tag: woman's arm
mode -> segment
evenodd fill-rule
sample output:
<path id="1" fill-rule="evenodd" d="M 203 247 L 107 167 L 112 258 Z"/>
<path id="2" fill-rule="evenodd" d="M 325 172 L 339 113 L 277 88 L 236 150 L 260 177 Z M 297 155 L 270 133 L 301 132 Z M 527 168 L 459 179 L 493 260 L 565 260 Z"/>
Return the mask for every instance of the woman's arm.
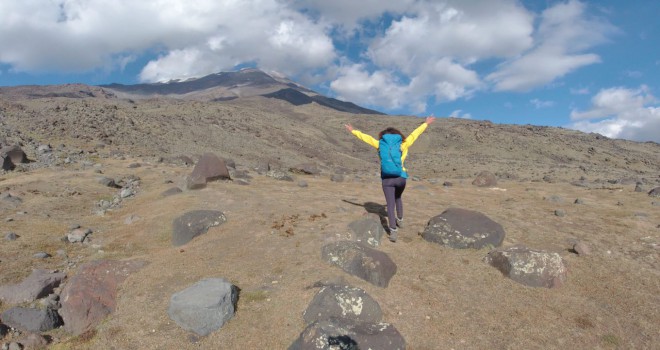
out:
<path id="1" fill-rule="evenodd" d="M 345 128 L 355 136 L 362 141 L 377 149 L 379 148 L 379 144 L 378 140 L 367 134 L 365 134 L 353 128 L 351 124 L 349 123 L 350 124 L 345 124 Z"/>
<path id="2" fill-rule="evenodd" d="M 408 136 L 407 136 L 405 141 L 402 145 L 402 148 L 407 148 L 411 146 L 422 133 L 426 130 L 428 126 L 434 122 L 436 118 L 432 116 L 430 116 L 426 118 L 424 123 L 423 123 Z"/>

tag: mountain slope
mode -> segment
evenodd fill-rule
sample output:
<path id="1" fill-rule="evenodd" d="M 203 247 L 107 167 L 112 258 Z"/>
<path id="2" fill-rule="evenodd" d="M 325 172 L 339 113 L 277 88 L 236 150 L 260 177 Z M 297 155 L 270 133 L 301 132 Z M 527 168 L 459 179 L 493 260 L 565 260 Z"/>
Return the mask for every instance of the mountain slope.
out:
<path id="1" fill-rule="evenodd" d="M 117 84 L 102 85 L 100 86 L 124 98 L 171 97 L 176 98 L 209 101 L 226 101 L 242 97 L 262 96 L 284 100 L 295 105 L 300 105 L 315 102 L 326 107 L 345 112 L 363 114 L 384 114 L 370 109 L 363 108 L 354 104 L 323 96 L 305 87 L 279 75 L 269 74 L 257 69 L 244 69 L 236 72 L 223 72 L 209 75 L 199 78 L 182 81 L 172 81 L 165 83 L 127 85 Z"/>

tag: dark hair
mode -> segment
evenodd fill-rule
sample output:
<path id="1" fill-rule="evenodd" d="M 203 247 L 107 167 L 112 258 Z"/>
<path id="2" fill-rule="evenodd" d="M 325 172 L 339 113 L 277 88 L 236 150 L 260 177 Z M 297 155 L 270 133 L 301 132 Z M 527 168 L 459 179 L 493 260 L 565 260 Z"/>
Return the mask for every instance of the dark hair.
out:
<path id="1" fill-rule="evenodd" d="M 379 139 L 382 139 L 383 135 L 388 134 L 397 134 L 401 136 L 403 142 L 406 138 L 398 129 L 391 127 L 389 127 L 379 133 Z"/>

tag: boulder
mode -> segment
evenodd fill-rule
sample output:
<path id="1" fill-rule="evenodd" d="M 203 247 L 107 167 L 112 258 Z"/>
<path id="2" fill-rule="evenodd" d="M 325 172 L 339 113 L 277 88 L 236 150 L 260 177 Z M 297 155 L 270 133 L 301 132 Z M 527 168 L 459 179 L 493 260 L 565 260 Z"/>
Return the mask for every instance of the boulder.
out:
<path id="1" fill-rule="evenodd" d="M 373 247 L 377 247 L 381 244 L 381 239 L 385 232 L 379 216 L 376 214 L 371 213 L 360 219 L 352 222 L 348 226 L 353 233 L 356 241 L 366 243 Z"/>
<path id="2" fill-rule="evenodd" d="M 28 163 L 29 161 L 24 151 L 17 145 L 13 145 L 11 146 L 7 146 L 0 149 L 0 157 L 9 158 L 14 165 L 24 163 Z"/>
<path id="3" fill-rule="evenodd" d="M 207 182 L 222 179 L 230 179 L 229 171 L 224 161 L 216 155 L 212 153 L 204 153 L 193 169 L 192 173 L 187 177 L 187 189 L 197 189 L 205 187 Z"/>
<path id="4" fill-rule="evenodd" d="M 465 209 L 455 208 L 449 208 L 439 215 L 431 218 L 422 234 L 422 236 L 425 240 L 457 249 L 464 249 L 469 248 L 480 249 L 484 247 L 499 247 L 502 243 L 505 236 L 505 232 L 502 226 L 481 213 Z"/>
<path id="5" fill-rule="evenodd" d="M 145 266 L 145 262 L 135 260 L 131 261 L 97 260 L 82 265 L 76 275 L 72 277 L 62 290 L 60 297 L 61 308 L 59 312 L 64 322 L 64 327 L 66 331 L 74 335 L 79 335 L 93 328 L 115 310 L 118 286 L 132 273 Z"/>
<path id="6" fill-rule="evenodd" d="M 406 348 L 405 340 L 393 325 L 386 323 L 365 323 L 346 320 L 331 319 L 316 322 L 311 324 L 301 333 L 299 337 L 289 348 L 289 350 L 300 350 L 317 349 L 321 350 L 338 349 L 354 350 L 363 349 L 375 349 L 402 350 Z"/>
<path id="7" fill-rule="evenodd" d="M 186 330 L 191 331 L 201 336 L 205 336 L 222 327 L 234 315 L 238 298 L 238 288 L 223 278 L 208 278 L 202 280 L 187 288 L 172 295 L 168 311 L 169 317 L 181 327 Z"/>
<path id="8" fill-rule="evenodd" d="M 342 269 L 346 272 L 361 279 L 380 287 L 387 287 L 391 278 L 393 277 L 397 270 L 397 266 L 386 253 L 374 249 L 363 243 L 348 241 L 341 241 L 328 244 L 322 247 L 322 256 L 323 260 Z"/>
<path id="9" fill-rule="evenodd" d="M 497 186 L 497 180 L 494 174 L 488 171 L 481 171 L 473 181 L 472 184 L 479 187 L 492 187 Z"/>
<path id="10" fill-rule="evenodd" d="M 66 273 L 46 270 L 35 269 L 28 277 L 18 284 L 0 286 L 0 298 L 4 303 L 15 304 L 26 302 L 31 302 L 44 297 L 52 293 L 55 288 L 66 278 Z"/>
<path id="11" fill-rule="evenodd" d="M 56 328 L 62 325 L 62 321 L 56 311 L 51 309 L 40 309 L 20 307 L 14 307 L 7 310 L 0 315 L 3 323 L 11 327 L 22 331 L 35 332 L 45 332 Z"/>
<path id="12" fill-rule="evenodd" d="M 648 195 L 652 197 L 660 197 L 660 187 L 655 187 L 657 188 L 654 188 L 648 192 Z"/>
<path id="13" fill-rule="evenodd" d="M 382 311 L 378 303 L 362 289 L 355 287 L 340 285 L 331 285 L 329 286 L 324 286 L 315 296 L 304 313 L 303 318 L 306 324 L 334 318 L 344 318 L 359 322 L 369 322 L 376 323 L 382 321 Z"/>
<path id="14" fill-rule="evenodd" d="M 175 246 L 180 246 L 190 241 L 195 237 L 207 232 L 210 227 L 214 227 L 223 224 L 227 220 L 223 212 L 212 210 L 197 210 L 188 212 L 177 218 L 173 222 L 173 227 L 172 244 Z"/>
<path id="15" fill-rule="evenodd" d="M 534 250 L 521 245 L 517 245 L 504 249 L 501 248 L 490 251 L 484 260 L 492 266 L 496 268 L 506 276 L 517 282 L 528 286 L 552 288 L 559 287 L 566 281 L 567 275 L 567 268 L 563 260 L 559 254 L 555 253 L 538 250 Z"/>

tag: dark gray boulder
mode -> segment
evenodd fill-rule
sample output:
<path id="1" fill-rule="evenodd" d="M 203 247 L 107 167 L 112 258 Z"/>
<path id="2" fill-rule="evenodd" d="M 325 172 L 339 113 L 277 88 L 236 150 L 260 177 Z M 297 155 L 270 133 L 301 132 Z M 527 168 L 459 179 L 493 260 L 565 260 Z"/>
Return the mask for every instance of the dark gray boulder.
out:
<path id="1" fill-rule="evenodd" d="M 472 184 L 479 187 L 493 187 L 497 185 L 497 180 L 494 174 L 488 171 L 481 171 L 473 181 Z"/>
<path id="2" fill-rule="evenodd" d="M 301 333 L 299 337 L 289 348 L 289 350 L 306 350 L 310 349 L 327 350 L 332 350 L 337 349 L 346 350 L 373 349 L 402 350 L 406 348 L 405 340 L 393 325 L 386 323 L 370 323 L 356 322 L 344 319 L 330 319 L 312 323 Z"/>
<path id="3" fill-rule="evenodd" d="M 26 302 L 31 302 L 44 297 L 52 293 L 55 288 L 59 286 L 62 281 L 66 278 L 66 273 L 39 269 L 35 269 L 26 279 L 17 284 L 7 285 L 0 286 L 0 298 L 4 303 L 15 304 Z"/>
<path id="4" fill-rule="evenodd" d="M 356 241 L 365 243 L 377 248 L 380 245 L 382 236 L 385 234 L 385 230 L 381 224 L 380 217 L 376 214 L 371 213 L 362 218 L 352 222 L 348 226 L 351 231 L 352 231 Z"/>
<path id="5" fill-rule="evenodd" d="M 484 259 L 484 261 L 496 268 L 506 276 L 517 282 L 528 286 L 552 288 L 559 287 L 565 283 L 567 276 L 567 268 L 563 260 L 559 254 L 540 250 L 534 250 L 521 245 L 517 245 L 505 249 L 501 248 L 490 251 Z"/>
<path id="6" fill-rule="evenodd" d="M 464 249 L 469 248 L 480 249 L 484 247 L 497 247 L 501 245 L 505 236 L 505 232 L 502 226 L 481 213 L 471 210 L 456 208 L 449 208 L 439 215 L 430 219 L 422 235 L 425 240 L 457 249 Z"/>
<path id="7" fill-rule="evenodd" d="M 355 287 L 340 285 L 332 285 L 328 286 L 324 286 L 315 296 L 304 313 L 303 318 L 306 324 L 333 318 L 343 318 L 350 319 L 357 322 L 367 322 L 376 323 L 382 321 L 382 311 L 378 303 L 362 289 Z"/>
<path id="8" fill-rule="evenodd" d="M 652 197 L 660 197 L 660 187 L 655 187 L 657 188 L 654 188 L 648 192 L 648 195 Z"/>
<path id="9" fill-rule="evenodd" d="M 34 332 L 43 332 L 51 330 L 62 325 L 62 321 L 56 311 L 51 309 L 39 309 L 19 307 L 14 307 L 7 310 L 0 315 L 3 323 L 9 326 L 23 331 Z"/>
<path id="10" fill-rule="evenodd" d="M 380 287 L 387 287 L 391 278 L 393 277 L 397 270 L 397 266 L 386 253 L 374 249 L 363 243 L 348 241 L 341 241 L 328 244 L 322 247 L 322 259 L 330 264 L 337 266 L 350 274 L 366 281 Z"/>
<path id="11" fill-rule="evenodd" d="M 204 153 L 195 166 L 191 174 L 186 178 L 186 185 L 189 190 L 202 188 L 206 186 L 207 182 L 224 179 L 230 179 L 229 171 L 223 159 L 212 153 Z"/>
<path id="12" fill-rule="evenodd" d="M 177 218 L 173 222 L 173 227 L 172 244 L 175 246 L 179 246 L 185 244 L 195 237 L 207 232 L 209 228 L 221 225 L 227 220 L 223 212 L 212 210 L 197 210 L 188 212 Z"/>
<path id="13" fill-rule="evenodd" d="M 195 283 L 194 285 L 172 295 L 168 311 L 169 317 L 182 328 L 202 336 L 205 336 L 220 328 L 229 320 L 234 316 L 236 305 L 238 298 L 238 288 L 223 278 L 208 278 Z"/>

